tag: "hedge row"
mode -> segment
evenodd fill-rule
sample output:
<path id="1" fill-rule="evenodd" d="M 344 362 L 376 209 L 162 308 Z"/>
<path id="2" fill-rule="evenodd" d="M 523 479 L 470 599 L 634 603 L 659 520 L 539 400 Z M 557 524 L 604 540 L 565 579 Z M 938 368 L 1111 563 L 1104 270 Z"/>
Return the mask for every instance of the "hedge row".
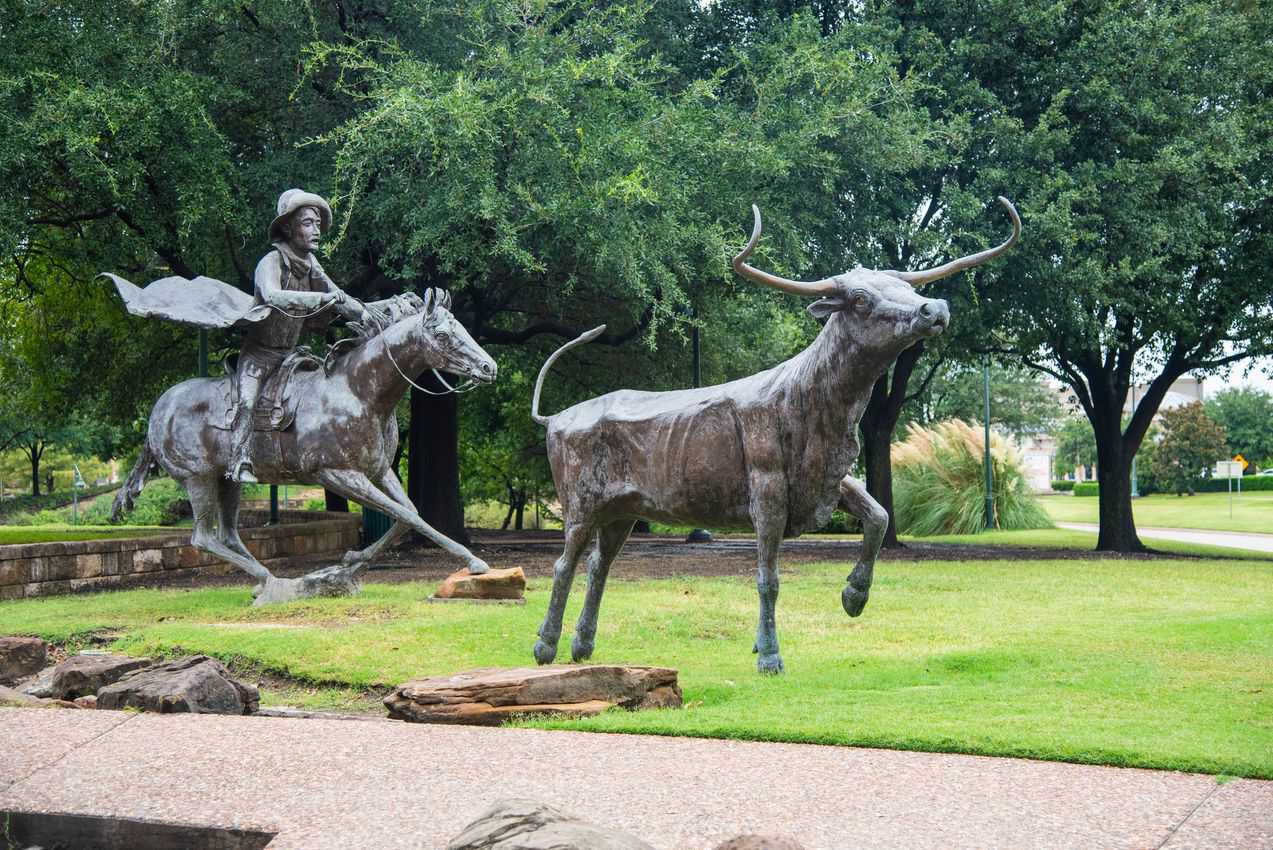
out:
<path id="1" fill-rule="evenodd" d="M 1242 492 L 1261 491 L 1273 491 L 1273 476 L 1244 476 L 1241 481 L 1241 488 Z M 1196 481 L 1193 486 L 1194 492 L 1229 492 L 1231 484 L 1228 479 L 1209 478 Z M 1099 495 L 1099 484 L 1095 482 L 1078 482 L 1073 489 L 1074 495 L 1094 497 Z M 1238 491 L 1238 484 L 1235 479 L 1231 485 L 1234 492 Z M 1054 489 L 1058 489 L 1055 485 L 1059 482 L 1053 482 Z"/>
<path id="2" fill-rule="evenodd" d="M 1051 482 L 1051 489 L 1055 492 L 1068 492 L 1073 490 L 1076 482 L 1072 480 L 1055 480 Z"/>
<path id="3" fill-rule="evenodd" d="M 38 496 L 24 495 L 0 501 L 0 517 L 18 513 L 61 508 L 71 505 L 75 497 L 71 489 L 67 488 Z M 83 499 L 106 493 L 119 488 L 121 484 L 117 483 L 94 486 L 78 490 L 78 499 Z"/>

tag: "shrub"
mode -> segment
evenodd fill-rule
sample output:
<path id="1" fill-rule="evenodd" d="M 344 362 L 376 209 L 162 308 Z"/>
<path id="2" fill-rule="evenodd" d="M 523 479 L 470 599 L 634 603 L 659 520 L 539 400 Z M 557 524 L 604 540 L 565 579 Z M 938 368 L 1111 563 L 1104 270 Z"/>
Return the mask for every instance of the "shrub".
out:
<path id="1" fill-rule="evenodd" d="M 984 445 L 982 430 L 960 420 L 950 420 L 926 429 L 913 424 L 909 427 L 906 441 L 892 447 L 895 516 L 899 532 L 920 536 L 979 532 L 985 528 Z M 1015 446 L 997 435 L 992 435 L 993 506 L 997 527 L 1004 529 L 1050 528 L 1053 524 L 1030 490 L 1021 466 L 1021 457 Z"/>
<path id="2" fill-rule="evenodd" d="M 1076 482 L 1072 480 L 1055 480 L 1051 482 L 1051 489 L 1056 492 L 1069 492 L 1074 489 Z"/>
<path id="3" fill-rule="evenodd" d="M 176 524 L 182 517 L 186 493 L 173 479 L 165 477 L 149 481 L 135 501 L 134 508 L 121 518 L 121 524 L 151 526 Z M 113 500 L 108 498 L 100 498 L 80 514 L 82 524 L 102 525 L 108 524 Z"/>
<path id="4" fill-rule="evenodd" d="M 1099 482 L 1080 482 L 1075 485 L 1073 492 L 1076 497 L 1095 497 L 1099 495 Z"/>

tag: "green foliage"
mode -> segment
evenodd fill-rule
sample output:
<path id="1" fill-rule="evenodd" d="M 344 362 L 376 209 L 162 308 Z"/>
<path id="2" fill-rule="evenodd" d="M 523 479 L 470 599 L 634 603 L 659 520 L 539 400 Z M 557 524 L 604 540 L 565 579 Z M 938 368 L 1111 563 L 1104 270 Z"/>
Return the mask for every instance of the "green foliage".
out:
<path id="1" fill-rule="evenodd" d="M 1073 494 L 1077 497 L 1094 497 L 1099 496 L 1099 483 L 1092 481 L 1076 482 L 1073 488 Z"/>
<path id="2" fill-rule="evenodd" d="M 187 498 L 185 491 L 171 478 L 165 477 L 149 481 L 136 499 L 134 508 L 122 517 L 121 524 L 150 526 L 171 525 L 180 520 L 179 503 Z M 89 510 L 81 513 L 84 524 L 106 524 L 109 520 L 112 500 L 98 499 Z"/>
<path id="3" fill-rule="evenodd" d="M 1262 467 L 1273 466 L 1273 395 L 1259 389 L 1230 387 L 1220 391 L 1205 402 L 1206 414 L 1223 427 L 1229 447 L 1234 453 L 1243 455 L 1249 463 Z"/>
<path id="4" fill-rule="evenodd" d="M 1040 378 L 1038 373 L 1016 366 L 993 363 L 990 368 L 991 420 L 993 426 L 1017 440 L 1053 431 L 1062 419 L 1063 409 L 1058 397 Z M 912 398 L 902 421 L 926 425 L 946 420 L 980 421 L 984 419 L 984 378 L 980 364 L 949 361 L 942 364 L 925 388 Z"/>
<path id="5" fill-rule="evenodd" d="M 1051 490 L 1058 492 L 1070 492 L 1074 490 L 1076 482 L 1072 480 L 1053 480 L 1051 483 Z"/>
<path id="6" fill-rule="evenodd" d="M 1193 486 L 1195 492 L 1201 493 L 1254 492 L 1264 492 L 1273 491 L 1273 476 L 1244 476 L 1240 483 L 1235 479 L 1206 478 L 1195 482 Z M 1267 530 L 1267 525 L 1258 530 L 1263 531 Z"/>
<path id="7" fill-rule="evenodd" d="M 1097 449 L 1094 434 L 1090 423 L 1080 418 L 1067 418 L 1056 435 L 1055 465 L 1058 472 L 1068 472 L 1079 467 L 1095 465 L 1097 461 Z"/>
<path id="8" fill-rule="evenodd" d="M 907 440 L 893 448 L 895 511 L 899 532 L 919 536 L 942 534 L 974 533 L 985 528 L 985 509 L 984 436 L 981 429 L 959 420 L 950 420 L 926 429 L 913 424 L 908 429 Z M 1017 450 L 997 435 L 991 434 L 991 460 L 993 479 L 993 503 L 996 527 L 1008 530 L 1052 527 L 1052 523 L 1029 489 Z"/>
<path id="9" fill-rule="evenodd" d="M 1229 458 L 1224 428 L 1208 416 L 1202 403 L 1197 402 L 1163 411 L 1160 420 L 1163 436 L 1157 447 L 1154 467 L 1165 488 L 1179 495 L 1187 492 L 1192 494 L 1216 461 Z"/>

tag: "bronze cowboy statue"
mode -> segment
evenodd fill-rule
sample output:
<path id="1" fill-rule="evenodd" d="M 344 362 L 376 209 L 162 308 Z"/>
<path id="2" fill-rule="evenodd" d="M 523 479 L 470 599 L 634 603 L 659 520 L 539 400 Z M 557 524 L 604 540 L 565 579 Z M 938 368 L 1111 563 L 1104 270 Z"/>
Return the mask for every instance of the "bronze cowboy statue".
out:
<path id="1" fill-rule="evenodd" d="M 253 296 L 216 279 L 168 277 L 141 288 L 109 273 L 130 313 L 212 328 L 241 328 L 245 334 L 234 376 L 187 380 L 167 390 L 154 405 L 141 455 L 115 500 L 114 517 L 130 506 L 153 468 L 159 465 L 188 491 L 194 513 L 193 546 L 239 567 L 260 581 L 255 591 L 257 604 L 309 596 L 353 593 L 372 556 L 413 529 L 464 561 L 472 573 L 486 572 L 488 566 L 464 547 L 429 526 L 416 512 L 391 467 L 399 439 L 394 407 L 421 372 L 433 368 L 459 375 L 471 385 L 495 380 L 497 366 L 451 314 L 449 294 L 429 289 L 423 298 L 408 294 L 365 305 L 342 292 L 323 271 L 313 253 L 333 217 L 328 203 L 317 195 L 294 189 L 283 193 L 269 231 L 273 246 L 257 265 Z M 293 580 L 276 577 L 247 550 L 236 531 L 242 481 L 316 484 L 392 517 L 396 523 L 384 537 L 362 550 L 348 552 L 341 563 Z M 321 360 L 297 347 L 304 329 L 324 327 L 339 315 L 356 335 L 336 343 Z"/>

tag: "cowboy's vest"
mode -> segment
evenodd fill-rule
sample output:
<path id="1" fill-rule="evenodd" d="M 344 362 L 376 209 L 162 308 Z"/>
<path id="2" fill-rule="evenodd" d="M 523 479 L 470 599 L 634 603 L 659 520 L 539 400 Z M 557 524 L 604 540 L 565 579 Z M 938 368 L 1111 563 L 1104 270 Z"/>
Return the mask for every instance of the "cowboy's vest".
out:
<path id="1" fill-rule="evenodd" d="M 314 310 L 299 310 L 294 307 L 288 311 L 300 316 L 288 315 L 278 310 L 272 310 L 268 317 L 251 325 L 244 334 L 243 345 L 244 351 L 268 352 L 277 356 L 285 355 L 296 347 L 307 319 L 314 315 Z M 331 288 L 327 277 L 312 254 L 304 261 L 289 257 L 283 243 L 273 243 L 281 268 L 279 288 L 291 291 L 326 292 Z M 258 285 L 255 298 L 258 304 L 266 303 Z"/>

